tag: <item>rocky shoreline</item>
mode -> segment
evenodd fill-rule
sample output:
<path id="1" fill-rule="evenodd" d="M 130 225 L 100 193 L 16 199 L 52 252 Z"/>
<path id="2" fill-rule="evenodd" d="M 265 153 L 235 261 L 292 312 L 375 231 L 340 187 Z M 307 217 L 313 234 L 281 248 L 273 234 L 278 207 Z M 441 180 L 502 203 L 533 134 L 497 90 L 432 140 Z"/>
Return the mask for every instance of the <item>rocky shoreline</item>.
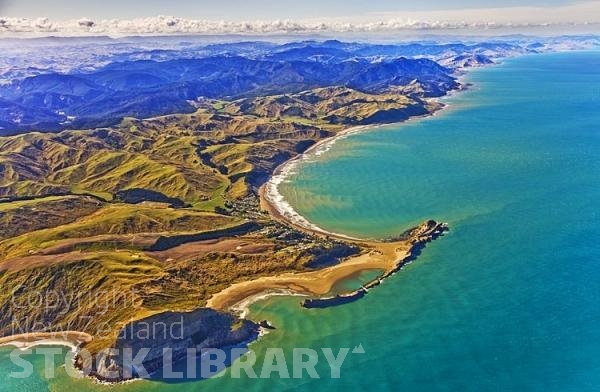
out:
<path id="1" fill-rule="evenodd" d="M 92 356 L 76 355 L 74 366 L 84 373 L 103 383 L 111 384 L 124 382 L 140 378 L 154 378 L 164 368 L 166 359 L 173 363 L 185 360 L 189 354 L 188 350 L 192 349 L 198 352 L 204 349 L 223 349 L 244 345 L 256 340 L 262 328 L 258 324 L 246 319 L 239 319 L 232 314 L 220 312 L 205 307 L 192 312 L 166 312 L 133 322 L 123 328 L 113 348 L 117 350 L 114 356 L 103 353 Z M 142 362 L 145 374 L 125 359 L 124 353 L 129 349 L 133 358 L 145 349 L 149 349 Z M 164 349 L 170 350 L 170 358 L 165 358 Z"/>
<path id="2" fill-rule="evenodd" d="M 397 266 L 381 276 L 374 279 L 352 292 L 329 297 L 315 298 L 310 298 L 306 299 L 302 302 L 302 306 L 306 308 L 324 308 L 346 304 L 357 301 L 369 293 L 369 290 L 378 286 L 386 279 L 402 269 L 402 268 L 416 259 L 426 244 L 442 236 L 449 228 L 446 223 L 439 223 L 431 220 L 413 230 L 419 232 L 407 256 L 398 261 Z"/>

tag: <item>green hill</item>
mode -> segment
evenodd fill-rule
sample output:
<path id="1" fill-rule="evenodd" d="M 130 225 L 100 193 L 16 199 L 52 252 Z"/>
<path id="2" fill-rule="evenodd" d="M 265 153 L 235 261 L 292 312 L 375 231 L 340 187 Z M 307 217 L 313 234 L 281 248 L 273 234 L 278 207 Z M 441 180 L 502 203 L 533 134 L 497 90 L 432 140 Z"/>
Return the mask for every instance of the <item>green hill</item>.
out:
<path id="1" fill-rule="evenodd" d="M 91 130 L 71 130 L 53 134 L 32 133 L 0 138 L 0 197 L 4 198 L 0 205 L 0 284 L 4 288 L 0 297 L 0 336 L 10 334 L 13 320 L 42 320 L 41 330 L 65 329 L 82 330 L 97 336 L 90 349 L 102 349 L 114 343 L 114 333 L 125 323 L 167 310 L 192 310 L 202 306 L 211 295 L 238 281 L 281 272 L 307 270 L 317 260 L 341 257 L 361 251 L 355 246 L 302 233 L 273 221 L 258 207 L 257 190 L 280 164 L 304 151 L 316 142 L 352 125 L 400 121 L 412 116 L 431 112 L 437 105 L 403 95 L 369 94 L 341 87 L 308 90 L 297 94 L 269 96 L 228 102 L 207 100 L 200 105 L 195 113 L 171 115 L 143 120 L 128 118 L 117 126 Z M 85 295 L 105 302 L 111 292 L 131 293 L 136 306 L 125 309 L 117 304 L 108 308 L 83 300 L 63 311 L 14 307 L 12 294 L 44 293 L 55 290 L 77 297 Z M 26 330 L 34 330 L 31 325 L 20 324 Z"/>

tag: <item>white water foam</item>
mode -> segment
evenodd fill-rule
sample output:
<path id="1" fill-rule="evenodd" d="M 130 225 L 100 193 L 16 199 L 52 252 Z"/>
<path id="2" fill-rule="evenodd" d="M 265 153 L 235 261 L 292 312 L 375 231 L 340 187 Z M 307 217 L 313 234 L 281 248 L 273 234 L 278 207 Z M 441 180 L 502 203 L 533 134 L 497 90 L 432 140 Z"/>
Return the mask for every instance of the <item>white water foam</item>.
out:
<path id="1" fill-rule="evenodd" d="M 270 179 L 265 186 L 265 191 L 264 195 L 267 200 L 277 211 L 281 216 L 298 226 L 309 230 L 327 235 L 334 235 L 338 237 L 354 240 L 357 240 L 357 238 L 337 233 L 330 232 L 310 222 L 303 216 L 298 213 L 289 203 L 279 191 L 279 185 L 287 181 L 290 176 L 296 174 L 299 165 L 313 161 L 314 158 L 320 157 L 329 152 L 336 142 L 349 136 L 370 129 L 378 128 L 380 126 L 374 126 L 370 127 L 364 126 L 351 128 L 328 140 L 318 143 L 303 154 L 285 163 L 277 169 L 275 173 Z"/>

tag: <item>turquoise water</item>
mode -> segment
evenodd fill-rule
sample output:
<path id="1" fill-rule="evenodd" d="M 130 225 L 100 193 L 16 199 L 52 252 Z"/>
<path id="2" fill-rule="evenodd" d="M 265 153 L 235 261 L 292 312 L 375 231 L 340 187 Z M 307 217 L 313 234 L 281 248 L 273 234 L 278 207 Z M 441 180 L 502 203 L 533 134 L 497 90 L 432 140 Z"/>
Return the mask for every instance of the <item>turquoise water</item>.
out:
<path id="1" fill-rule="evenodd" d="M 600 389 L 600 203 L 600 52 L 582 52 L 530 56 L 506 61 L 503 65 L 471 72 L 467 78 L 475 87 L 448 100 L 451 108 L 434 117 L 357 134 L 338 141 L 330 151 L 306 163 L 281 188 L 283 194 L 308 220 L 332 231 L 367 237 L 387 237 L 429 218 L 450 222 L 451 233 L 429 246 L 418 260 L 357 302 L 341 307 L 319 310 L 302 310 L 298 298 L 273 298 L 253 306 L 256 319 L 269 319 L 279 328 L 252 346 L 261 362 L 268 347 L 283 347 L 290 362 L 293 347 L 332 348 L 363 346 L 366 354 L 349 354 L 341 369 L 341 379 L 331 379 L 322 354 L 317 369 L 321 379 L 231 379 L 229 372 L 222 378 L 185 384 L 186 390 L 269 390 L 352 391 L 375 390 L 424 391 L 596 391 Z M 0 390 L 108 390 L 85 381 L 71 381 L 57 368 L 58 379 L 44 384 L 34 378 L 26 385 L 6 378 L 5 352 L 0 352 Z M 181 391 L 181 385 L 140 382 L 108 389 L 122 391 Z"/>

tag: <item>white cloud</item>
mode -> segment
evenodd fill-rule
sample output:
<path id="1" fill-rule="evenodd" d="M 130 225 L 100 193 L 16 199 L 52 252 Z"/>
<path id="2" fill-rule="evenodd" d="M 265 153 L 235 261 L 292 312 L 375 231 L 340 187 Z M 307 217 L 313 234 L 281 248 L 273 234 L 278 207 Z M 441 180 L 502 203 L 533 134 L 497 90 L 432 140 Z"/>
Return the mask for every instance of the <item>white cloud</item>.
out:
<path id="1" fill-rule="evenodd" d="M 52 21 L 47 18 L 30 19 L 26 18 L 0 17 L 0 35 L 27 33 L 41 35 L 53 34 L 60 35 L 81 35 L 104 34 L 114 35 L 191 34 L 248 34 L 346 32 L 366 33 L 371 32 L 392 32 L 406 30 L 472 30 L 548 26 L 600 24 L 600 0 L 595 0 L 559 7 L 548 8 L 540 7 L 514 7 L 506 8 L 393 13 L 363 15 L 359 17 L 313 19 L 301 21 L 282 20 L 274 21 L 232 22 L 224 21 L 193 20 L 169 16 L 161 16 L 128 20 L 113 19 L 107 20 L 97 20 L 86 18 L 64 21 Z"/>
<path id="2" fill-rule="evenodd" d="M 557 24 L 577 24 L 600 23 L 600 0 L 587 0 L 566 5 L 550 7 L 519 6 L 515 7 L 504 7 L 477 9 L 446 10 L 422 12 L 397 12 L 375 13 L 362 18 L 383 19 L 401 17 L 418 20 L 442 20 L 452 23 L 464 21 L 469 22 L 486 21 L 500 25 L 534 25 Z"/>

